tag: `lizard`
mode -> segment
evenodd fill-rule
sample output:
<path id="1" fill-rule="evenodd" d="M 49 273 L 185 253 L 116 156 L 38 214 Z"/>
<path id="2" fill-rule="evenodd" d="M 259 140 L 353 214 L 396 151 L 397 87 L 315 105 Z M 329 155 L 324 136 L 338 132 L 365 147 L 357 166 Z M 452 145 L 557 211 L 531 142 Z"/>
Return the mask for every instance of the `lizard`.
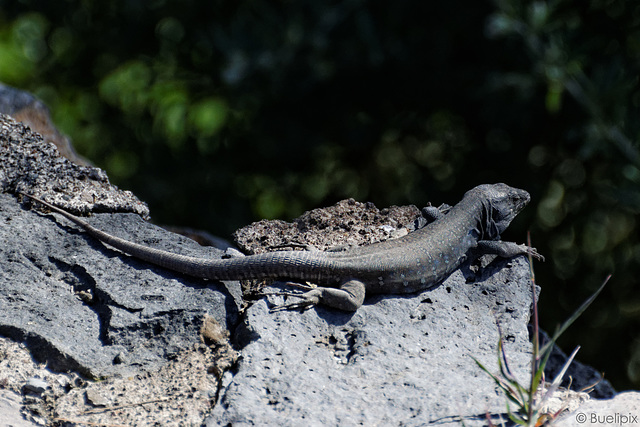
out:
<path id="1" fill-rule="evenodd" d="M 131 256 L 167 269 L 195 277 L 213 280 L 286 279 L 310 282 L 315 285 L 288 282 L 306 290 L 301 293 L 281 293 L 298 297 L 297 301 L 278 305 L 275 309 L 307 308 L 320 303 L 345 311 L 355 311 L 363 304 L 366 294 L 394 294 L 413 293 L 431 288 L 444 280 L 467 259 L 489 254 L 507 258 L 519 255 L 529 255 L 541 260 L 545 259 L 533 247 L 500 240 L 500 235 L 530 200 L 529 192 L 500 183 L 480 185 L 466 192 L 459 203 L 445 211 L 431 210 L 432 222 L 400 238 L 348 249 L 340 252 L 326 251 L 278 251 L 260 254 L 225 258 L 205 259 L 177 254 L 145 246 L 114 236 L 96 228 L 83 219 L 34 196 L 19 193 L 36 201 L 81 227 L 89 235 Z"/>

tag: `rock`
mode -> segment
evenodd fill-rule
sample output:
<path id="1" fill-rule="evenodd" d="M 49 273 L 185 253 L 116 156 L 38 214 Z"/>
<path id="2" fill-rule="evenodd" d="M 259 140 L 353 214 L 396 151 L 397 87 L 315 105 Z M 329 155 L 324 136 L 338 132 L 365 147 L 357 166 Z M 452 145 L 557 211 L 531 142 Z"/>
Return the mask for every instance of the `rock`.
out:
<path id="1" fill-rule="evenodd" d="M 101 244 L 58 215 L 31 209 L 30 203 L 22 204 L 15 191 L 34 193 L 75 212 L 127 210 L 135 213 L 98 213 L 86 220 L 104 231 L 146 245 L 200 258 L 221 257 L 222 251 L 205 247 L 142 221 L 146 207 L 132 195 L 110 186 L 102 170 L 74 165 L 22 125 L 0 115 L 0 188 L 8 193 L 0 193 L 0 334 L 26 346 L 36 362 L 0 337 L 0 377 L 0 385 L 13 393 L 21 390 L 26 378 L 31 378 L 22 402 L 25 413 L 37 422 L 57 423 L 67 419 L 89 424 L 152 425 L 219 425 L 311 425 L 396 424 L 485 425 L 487 413 L 505 419 L 506 397 L 497 391 L 493 380 L 475 364 L 474 357 L 492 372 L 498 372 L 496 347 L 501 334 L 511 370 L 521 383 L 528 383 L 531 348 L 527 328 L 531 306 L 531 286 L 526 258 L 483 260 L 480 272 L 467 263 L 436 288 L 414 295 L 381 295 L 369 297 L 356 313 L 345 313 L 319 306 L 301 313 L 296 311 L 268 312 L 272 304 L 282 303 L 282 296 L 272 295 L 248 305 L 240 325 L 241 294 L 238 282 L 219 283 L 187 277 L 144 263 Z M 372 205 L 347 200 L 325 209 L 310 211 L 292 225 L 280 222 L 262 222 L 238 234 L 244 247 L 256 253 L 277 244 L 303 243 L 322 248 L 370 243 L 407 234 L 421 219 L 417 207 L 404 207 L 379 210 Z M 569 393 L 576 411 L 597 401 L 582 402 L 586 396 Z M 594 406 L 593 411 L 613 411 L 617 406 Z M 241 358 L 228 342 L 230 331 Z M 266 291 L 278 290 L 277 282 Z M 562 408 L 563 400 L 552 402 Z"/>
<path id="2" fill-rule="evenodd" d="M 33 132 L 23 124 L 17 122 L 8 116 L 0 114 L 0 192 L 22 192 L 42 197 L 46 200 L 77 214 L 85 214 L 91 212 L 134 212 L 146 218 L 149 214 L 148 207 L 129 192 L 120 190 L 110 184 L 106 173 L 98 168 L 87 166 L 80 166 L 61 156 L 55 145 L 43 141 L 42 136 Z"/>
<path id="3" fill-rule="evenodd" d="M 493 381 L 473 361 L 474 356 L 494 372 L 498 370 L 496 350 L 499 334 L 496 321 L 501 325 L 511 369 L 523 381 L 529 373 L 530 351 L 527 328 L 531 303 L 531 291 L 527 261 L 521 257 L 511 260 L 498 260 L 474 279 L 466 269 L 457 271 L 439 287 L 416 295 L 371 297 L 356 313 L 343 313 L 320 307 L 303 312 L 268 312 L 268 303 L 262 299 L 247 309 L 243 328 L 238 330 L 237 341 L 247 343 L 234 374 L 227 373 L 227 383 L 207 425 L 374 425 L 419 425 L 447 422 L 458 425 L 462 418 L 467 425 L 483 424 L 486 410 L 497 415 L 505 411 L 505 397 L 497 393 Z M 282 297 L 270 297 L 272 304 Z"/>
<path id="4" fill-rule="evenodd" d="M 46 381 L 36 377 L 28 379 L 24 386 L 25 391 L 34 393 L 40 395 L 46 391 L 49 386 Z"/>
<path id="5" fill-rule="evenodd" d="M 293 243 L 303 243 L 319 250 L 331 250 L 337 247 L 343 248 L 373 243 L 403 236 L 415 228 L 415 222 L 420 216 L 420 211 L 414 206 L 394 206 L 380 210 L 372 203 L 363 203 L 349 199 L 341 201 L 330 207 L 314 209 L 305 213 L 290 223 L 277 220 L 263 220 L 237 230 L 234 234 L 234 238 L 239 247 L 246 253 L 253 254 L 266 252 L 280 246 L 287 246 Z"/>
<path id="6" fill-rule="evenodd" d="M 621 393 L 610 399 L 600 400 L 590 400 L 584 403 L 574 410 L 562 416 L 555 422 L 554 426 L 567 427 L 597 426 L 608 425 L 624 426 L 629 425 L 636 425 L 640 424 L 640 393 L 635 391 Z"/>
<path id="7" fill-rule="evenodd" d="M 18 121 L 23 123 L 42 136 L 45 141 L 55 144 L 59 152 L 65 157 L 77 164 L 88 166 L 91 163 L 76 153 L 69 139 L 58 131 L 51 118 L 49 110 L 43 102 L 30 93 L 0 83 L 0 114 L 6 114 L 11 116 Z"/>
<path id="8" fill-rule="evenodd" d="M 228 330 L 238 321 L 238 302 L 226 287 L 220 284 L 185 277 L 134 259 L 99 243 L 56 215 L 46 215 L 22 207 L 12 195 L 0 194 L 0 209 L 5 219 L 0 236 L 0 333 L 27 345 L 38 360 L 46 361 L 53 370 L 71 370 L 96 378 L 117 374 L 128 375 L 162 366 L 175 354 L 200 342 L 200 328 L 207 314 Z M 222 255 L 220 250 L 201 247 L 194 242 L 147 223 L 136 214 L 97 214 L 86 219 L 99 228 L 132 240 L 180 253 L 207 258 Z"/>
<path id="9" fill-rule="evenodd" d="M 0 383 L 14 392 L 26 391 L 21 405 L 31 421 L 42 424 L 58 423 L 62 419 L 101 424 L 141 425 L 158 423 L 169 426 L 181 420 L 193 424 L 200 423 L 209 411 L 219 383 L 220 372 L 229 369 L 237 357 L 228 342 L 228 332 L 239 320 L 241 294 L 238 282 L 221 283 L 189 278 L 140 262 L 97 242 L 57 215 L 42 213 L 9 192 L 21 191 L 36 194 L 76 212 L 125 210 L 133 213 L 101 213 L 86 219 L 99 228 L 144 244 L 204 258 L 221 256 L 223 252 L 212 248 L 203 248 L 191 240 L 166 231 L 143 220 L 148 213 L 147 207 L 131 194 L 112 187 L 100 169 L 76 165 L 61 157 L 53 145 L 43 142 L 41 137 L 6 116 L 0 116 L 0 174 L 2 225 L 0 229 L 0 335 L 26 345 L 35 361 L 0 338 L 0 370 Z M 120 406 L 118 411 L 90 412 L 105 403 Z M 25 378 L 32 378 L 23 389 Z"/>
<path id="10" fill-rule="evenodd" d="M 110 405 L 110 400 L 108 399 L 97 390 L 93 389 L 89 389 L 85 391 L 85 395 L 87 402 L 93 406 L 98 407 L 105 407 Z"/>
<path id="11" fill-rule="evenodd" d="M 186 278 L 159 268 L 155 269 L 108 248 L 80 232 L 66 221 L 22 207 L 15 196 L 3 192 L 0 196 L 0 207 L 4 220 L 0 233 L 0 333 L 26 344 L 38 360 L 46 361 L 53 370 L 72 370 L 96 378 L 119 374 L 126 375 L 160 367 L 175 354 L 200 342 L 200 329 L 206 315 L 210 315 L 225 328 L 231 328 L 238 321 L 239 289 L 234 297 L 228 289 L 238 285 L 213 284 L 203 280 Z M 148 209 L 131 194 L 111 186 L 103 172 L 98 169 L 76 165 L 59 156 L 54 146 L 43 142 L 41 137 L 8 117 L 0 115 L 0 186 L 3 191 L 22 191 L 30 194 L 46 192 L 43 197 L 75 211 L 94 209 L 127 209 L 144 216 L 148 214 Z M 190 240 L 165 231 L 144 221 L 137 214 L 99 214 L 87 219 L 98 227 L 133 240 L 200 257 L 221 256 L 221 251 L 203 248 Z"/>
<path id="12" fill-rule="evenodd" d="M 37 424 L 25 420 L 20 411 L 22 405 L 20 395 L 9 390 L 4 390 L 0 389 L 0 425 L 10 427 L 30 427 L 37 426 Z"/>
<path id="13" fill-rule="evenodd" d="M 76 373 L 54 373 L 44 365 L 34 362 L 24 346 L 0 337 L 0 384 L 5 390 L 0 389 L 0 426 L 11 425 L 7 420 L 12 420 L 14 425 L 22 426 L 66 424 L 60 420 L 72 420 L 74 425 L 160 425 L 165 426 L 200 425 L 211 409 L 218 387 L 218 377 L 209 371 L 214 368 L 228 370 L 230 365 L 222 366 L 227 354 L 202 343 L 186 349 L 175 355 L 159 369 L 144 371 L 133 376 L 114 376 L 95 382 L 84 379 Z M 19 393 L 26 377 L 41 377 L 49 386 L 41 396 L 35 396 L 30 393 L 21 397 Z M 11 407 L 3 406 L 5 394 L 11 397 Z M 22 420 L 25 424 L 20 424 L 15 420 Z"/>

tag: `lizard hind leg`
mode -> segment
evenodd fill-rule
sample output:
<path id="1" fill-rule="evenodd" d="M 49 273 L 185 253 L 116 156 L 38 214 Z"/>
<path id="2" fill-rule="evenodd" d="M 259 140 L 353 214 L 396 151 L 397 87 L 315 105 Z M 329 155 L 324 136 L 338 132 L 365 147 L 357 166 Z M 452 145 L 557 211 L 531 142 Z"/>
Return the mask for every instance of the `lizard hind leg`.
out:
<path id="1" fill-rule="evenodd" d="M 272 308 L 270 311 L 278 311 L 302 308 L 308 308 L 320 303 L 335 308 L 346 311 L 355 311 L 363 304 L 366 290 L 363 282 L 354 279 L 350 279 L 342 283 L 340 288 L 320 287 L 315 287 L 308 291 L 301 294 L 296 294 L 286 293 L 285 295 L 295 297 L 300 299 L 300 301 L 278 305 Z"/>

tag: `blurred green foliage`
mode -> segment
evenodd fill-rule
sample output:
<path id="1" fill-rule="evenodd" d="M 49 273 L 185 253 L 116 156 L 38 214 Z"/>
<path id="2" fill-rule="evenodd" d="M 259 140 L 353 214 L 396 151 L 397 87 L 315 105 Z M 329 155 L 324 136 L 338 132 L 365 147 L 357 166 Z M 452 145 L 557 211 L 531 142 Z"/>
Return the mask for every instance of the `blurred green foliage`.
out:
<path id="1" fill-rule="evenodd" d="M 579 357 L 606 371 L 618 388 L 640 386 L 640 295 L 635 286 L 640 270 L 640 168 L 639 139 L 640 5 L 622 0 L 476 1 L 443 2 L 342 0 L 204 2 L 171 0 L 92 2 L 72 0 L 56 2 L 0 1 L 0 81 L 31 91 L 50 105 L 57 125 L 72 138 L 78 151 L 106 170 L 114 183 L 135 193 L 150 204 L 152 215 L 159 223 L 184 224 L 225 234 L 257 218 L 289 218 L 349 196 L 379 204 L 456 202 L 466 190 L 477 184 L 502 181 L 531 191 L 533 201 L 509 231 L 508 239 L 522 241 L 527 228 L 548 262 L 535 266 L 543 289 L 541 304 L 543 325 L 550 330 L 598 287 L 608 272 L 615 274 L 608 288 L 560 344 L 584 347 Z"/>

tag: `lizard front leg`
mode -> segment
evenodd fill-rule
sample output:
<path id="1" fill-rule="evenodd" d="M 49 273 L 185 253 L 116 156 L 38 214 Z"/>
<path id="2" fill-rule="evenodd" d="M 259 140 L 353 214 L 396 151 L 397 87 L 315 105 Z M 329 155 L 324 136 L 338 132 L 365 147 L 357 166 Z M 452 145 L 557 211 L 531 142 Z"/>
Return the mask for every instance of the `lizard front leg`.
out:
<path id="1" fill-rule="evenodd" d="M 302 299 L 299 301 L 279 305 L 272 308 L 271 311 L 276 311 L 310 307 L 321 303 L 325 305 L 345 311 L 355 311 L 363 304 L 366 291 L 365 283 L 355 279 L 351 279 L 342 283 L 339 288 L 321 287 L 315 287 L 308 291 L 301 294 L 286 293 L 286 295 Z"/>

